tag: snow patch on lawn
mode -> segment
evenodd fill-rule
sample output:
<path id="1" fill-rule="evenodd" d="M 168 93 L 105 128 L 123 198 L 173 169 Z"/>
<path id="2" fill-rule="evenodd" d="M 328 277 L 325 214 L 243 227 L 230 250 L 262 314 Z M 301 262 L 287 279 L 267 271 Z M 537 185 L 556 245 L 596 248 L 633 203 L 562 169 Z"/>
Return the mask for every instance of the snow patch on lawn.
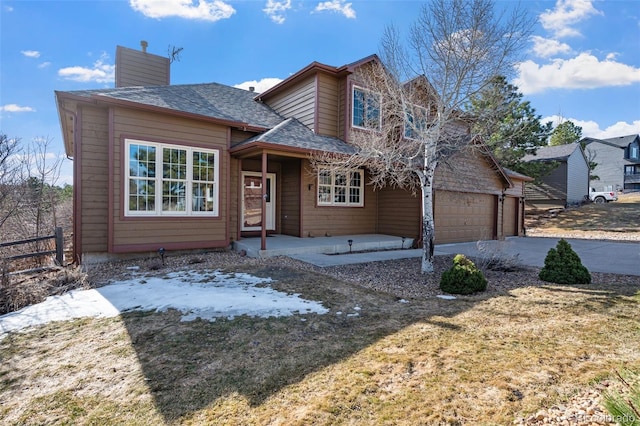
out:
<path id="1" fill-rule="evenodd" d="M 319 302 L 302 299 L 298 294 L 287 294 L 265 286 L 260 287 L 256 285 L 271 283 L 271 278 L 262 278 L 242 273 L 224 273 L 216 270 L 172 272 L 158 277 L 136 277 L 128 280 L 116 282 L 97 289 L 85 290 L 74 290 L 62 295 L 49 297 L 43 302 L 0 317 L 0 339 L 4 338 L 8 333 L 21 330 L 55 321 L 61 321 L 85 317 L 114 317 L 124 312 L 138 310 L 163 312 L 169 309 L 175 309 L 183 313 L 181 321 L 191 321 L 197 318 L 213 321 L 217 318 L 225 318 L 232 319 L 237 316 L 244 315 L 259 317 L 277 317 L 311 313 L 324 314 L 329 311 Z"/>

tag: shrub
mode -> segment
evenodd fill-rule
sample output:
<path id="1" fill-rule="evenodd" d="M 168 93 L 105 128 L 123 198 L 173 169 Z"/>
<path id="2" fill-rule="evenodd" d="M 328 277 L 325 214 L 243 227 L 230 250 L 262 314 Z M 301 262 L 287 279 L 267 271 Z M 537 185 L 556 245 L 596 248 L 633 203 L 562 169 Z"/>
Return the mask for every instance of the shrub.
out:
<path id="1" fill-rule="evenodd" d="M 479 254 L 475 258 L 477 267 L 485 272 L 489 270 L 493 271 L 510 272 L 516 271 L 522 268 L 518 253 L 509 253 L 509 243 L 505 241 L 479 241 L 475 243 Z"/>
<path id="2" fill-rule="evenodd" d="M 591 281 L 591 276 L 587 268 L 583 266 L 579 257 L 571 247 L 571 246 L 565 239 L 560 239 L 556 247 L 549 250 L 544 262 L 544 266 L 539 274 L 539 278 L 544 281 L 562 284 L 589 284 Z"/>
<path id="3" fill-rule="evenodd" d="M 469 294 L 486 290 L 487 281 L 481 270 L 479 270 L 473 262 L 461 254 L 457 254 L 453 260 L 453 266 L 442 274 L 440 284 L 440 288 L 445 292 L 453 294 Z"/>

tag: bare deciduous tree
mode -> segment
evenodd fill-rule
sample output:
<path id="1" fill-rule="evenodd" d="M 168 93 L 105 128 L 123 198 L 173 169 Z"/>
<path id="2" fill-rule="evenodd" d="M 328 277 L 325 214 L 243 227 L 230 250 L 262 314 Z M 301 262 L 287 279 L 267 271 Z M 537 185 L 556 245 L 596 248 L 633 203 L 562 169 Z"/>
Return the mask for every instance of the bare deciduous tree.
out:
<path id="1" fill-rule="evenodd" d="M 498 11 L 492 0 L 432 0 L 422 8 L 415 23 L 411 26 L 406 43 L 402 41 L 400 31 L 391 26 L 386 29 L 382 39 L 380 56 L 383 66 L 363 67 L 356 79 L 371 92 L 363 91 L 361 97 L 365 119 L 361 123 L 365 130 L 353 129 L 350 140 L 357 148 L 357 152 L 350 156 L 322 155 L 313 160 L 314 167 L 344 168 L 366 167 L 375 186 L 391 185 L 403 188 L 420 189 L 422 197 L 422 238 L 423 242 L 422 273 L 433 272 L 434 217 L 433 212 L 433 178 L 438 165 L 447 161 L 455 153 L 472 145 L 463 110 L 469 100 L 498 75 L 510 76 L 535 23 L 520 6 L 509 4 L 511 11 Z"/>
<path id="2" fill-rule="evenodd" d="M 33 140 L 31 145 L 27 149 L 27 154 L 25 157 L 25 164 L 29 172 L 29 178 L 28 182 L 30 191 L 31 211 L 33 218 L 31 222 L 35 225 L 34 236 L 40 236 L 45 221 L 43 215 L 47 213 L 51 215 L 53 227 L 55 227 L 57 221 L 55 208 L 56 208 L 55 192 L 49 189 L 56 184 L 59 178 L 62 159 L 56 154 L 50 152 L 52 143 L 52 139 L 48 137 L 41 137 Z"/>
<path id="3" fill-rule="evenodd" d="M 21 193 L 23 177 L 23 166 L 20 155 L 21 153 L 20 139 L 14 138 L 13 139 L 4 134 L 0 134 L 0 230 L 7 220 L 18 213 L 21 203 L 25 200 Z"/>

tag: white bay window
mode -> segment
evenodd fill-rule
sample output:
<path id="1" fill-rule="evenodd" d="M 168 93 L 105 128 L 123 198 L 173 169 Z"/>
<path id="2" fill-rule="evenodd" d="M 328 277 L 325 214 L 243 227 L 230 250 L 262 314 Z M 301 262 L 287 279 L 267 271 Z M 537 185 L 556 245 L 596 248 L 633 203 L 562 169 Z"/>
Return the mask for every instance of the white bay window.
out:
<path id="1" fill-rule="evenodd" d="M 215 150 L 126 139 L 125 144 L 125 162 L 126 166 L 125 179 L 125 216 L 217 216 L 219 207 L 218 195 L 219 189 L 219 151 Z"/>

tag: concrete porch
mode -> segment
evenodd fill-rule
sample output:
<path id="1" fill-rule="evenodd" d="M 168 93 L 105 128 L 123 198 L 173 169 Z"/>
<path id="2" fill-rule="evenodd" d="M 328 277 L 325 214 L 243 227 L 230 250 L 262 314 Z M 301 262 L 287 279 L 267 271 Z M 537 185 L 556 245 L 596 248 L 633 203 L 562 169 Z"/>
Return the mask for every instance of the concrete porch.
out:
<path id="1" fill-rule="evenodd" d="M 413 242 L 413 238 L 405 238 L 404 243 L 402 237 L 379 234 L 364 234 L 324 237 L 302 238 L 278 234 L 267 237 L 266 250 L 261 250 L 261 237 L 245 238 L 233 242 L 233 250 L 246 252 L 248 257 L 262 257 L 285 256 L 295 257 L 299 255 L 310 254 L 334 254 L 365 251 L 379 251 L 410 248 Z M 352 240 L 352 247 L 349 246 L 348 240 Z"/>

